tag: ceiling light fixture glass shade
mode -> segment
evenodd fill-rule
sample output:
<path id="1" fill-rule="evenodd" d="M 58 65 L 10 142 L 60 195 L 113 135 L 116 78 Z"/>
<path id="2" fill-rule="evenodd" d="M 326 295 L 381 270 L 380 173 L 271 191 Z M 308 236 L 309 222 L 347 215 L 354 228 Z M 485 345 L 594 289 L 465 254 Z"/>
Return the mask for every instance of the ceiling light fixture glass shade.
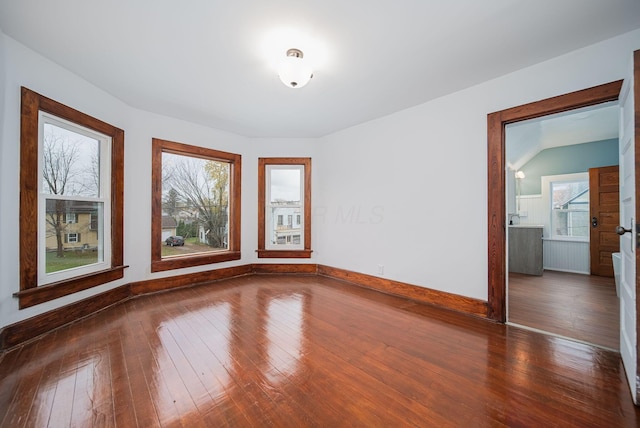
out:
<path id="1" fill-rule="evenodd" d="M 278 72 L 279 77 L 286 86 L 293 88 L 300 88 L 306 85 L 313 76 L 313 71 L 303 58 L 303 52 L 298 49 L 289 49 L 286 54 L 286 58 L 281 62 Z"/>

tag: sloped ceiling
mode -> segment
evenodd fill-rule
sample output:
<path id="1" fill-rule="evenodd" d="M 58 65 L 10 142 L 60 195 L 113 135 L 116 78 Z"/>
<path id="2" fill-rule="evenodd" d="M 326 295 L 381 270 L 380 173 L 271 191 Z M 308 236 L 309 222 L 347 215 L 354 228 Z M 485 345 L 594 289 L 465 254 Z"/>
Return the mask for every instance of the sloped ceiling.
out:
<path id="1" fill-rule="evenodd" d="M 612 102 L 528 120 L 506 125 L 506 156 L 507 166 L 515 170 L 519 169 L 541 151 L 550 148 L 618 138 L 619 130 L 619 107 L 616 102 Z"/>
<path id="2" fill-rule="evenodd" d="M 0 27 L 4 33 L 68 69 L 134 107 L 187 120 L 246 136 L 267 137 L 317 137 L 419 104 L 640 27 L 640 0 L 549 0 L 527 1 L 499 0 L 403 0 L 399 1 L 353 0 L 296 1 L 202 0 L 115 0 L 103 1 L 71 0 L 0 0 Z M 304 50 L 306 59 L 314 64 L 314 79 L 305 87 L 293 90 L 279 83 L 274 66 L 291 46 Z"/>

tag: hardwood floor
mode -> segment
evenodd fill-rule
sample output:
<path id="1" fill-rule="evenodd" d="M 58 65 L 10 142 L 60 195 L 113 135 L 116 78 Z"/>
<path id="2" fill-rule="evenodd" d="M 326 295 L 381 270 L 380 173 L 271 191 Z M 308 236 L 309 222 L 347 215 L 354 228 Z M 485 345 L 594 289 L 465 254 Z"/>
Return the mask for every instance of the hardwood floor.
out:
<path id="1" fill-rule="evenodd" d="M 161 426 L 254 426 L 332 426 L 493 426 L 638 426 L 640 411 L 633 405 L 618 353 L 393 297 L 328 278 L 314 276 L 266 275 L 241 278 L 141 297 L 110 308 L 9 351 L 0 357 L 0 422 L 3 427 L 130 426 L 148 427 Z"/>
<path id="2" fill-rule="evenodd" d="M 616 295 L 614 278 L 568 273 L 545 270 L 542 276 L 534 276 L 515 273 L 509 273 L 509 304 L 508 318 L 510 322 L 613 349 L 619 351 L 619 300 Z"/>

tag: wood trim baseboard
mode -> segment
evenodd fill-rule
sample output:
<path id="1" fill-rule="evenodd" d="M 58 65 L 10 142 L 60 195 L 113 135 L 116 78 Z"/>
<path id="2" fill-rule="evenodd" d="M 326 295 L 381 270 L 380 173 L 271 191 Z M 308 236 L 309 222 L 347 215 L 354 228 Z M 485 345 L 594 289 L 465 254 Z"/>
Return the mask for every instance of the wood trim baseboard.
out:
<path id="1" fill-rule="evenodd" d="M 254 274 L 310 274 L 314 275 L 317 274 L 317 264 L 270 264 L 253 264 L 252 269 Z"/>
<path id="2" fill-rule="evenodd" d="M 467 297 L 373 276 L 318 264 L 265 264 L 257 263 L 225 268 L 134 282 L 120 286 L 108 291 L 12 324 L 0 330 L 0 351 L 11 348 L 57 328 L 98 312 L 108 307 L 134 297 L 157 292 L 218 281 L 246 275 L 277 274 L 303 274 L 323 276 L 344 281 L 380 292 L 407 298 L 417 301 L 485 318 L 487 317 L 487 302 Z"/>
<path id="3" fill-rule="evenodd" d="M 318 265 L 318 275 L 346 281 L 360 286 L 388 294 L 408 298 L 412 300 L 453 310 L 484 318 L 487 318 L 487 303 L 481 300 L 436 290 L 401 282 L 378 277 L 323 265 Z"/>
<path id="4" fill-rule="evenodd" d="M 239 266 L 210 270 L 188 274 L 178 275 L 135 282 L 130 284 L 132 296 L 136 296 L 188 286 L 217 281 L 230 278 L 252 274 L 252 265 L 241 265 Z"/>
<path id="5" fill-rule="evenodd" d="M 15 346 L 60 327 L 91 315 L 117 303 L 130 299 L 130 286 L 127 284 L 90 297 L 9 325 L 0 330 L 0 350 L 4 350 Z"/>

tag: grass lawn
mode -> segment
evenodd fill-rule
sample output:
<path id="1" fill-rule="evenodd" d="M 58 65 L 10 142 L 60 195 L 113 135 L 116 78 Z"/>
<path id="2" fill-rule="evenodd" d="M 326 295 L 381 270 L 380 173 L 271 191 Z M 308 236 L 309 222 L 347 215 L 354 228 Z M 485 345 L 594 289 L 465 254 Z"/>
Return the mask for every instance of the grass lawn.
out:
<path id="1" fill-rule="evenodd" d="M 78 251 L 65 251 L 63 258 L 57 258 L 57 252 L 53 251 L 46 253 L 46 272 L 49 273 L 73 268 L 90 264 L 97 263 L 98 261 L 98 251 L 88 251 L 84 252 Z"/>
<path id="2" fill-rule="evenodd" d="M 203 243 L 198 242 L 197 237 L 194 237 L 185 239 L 185 246 L 173 246 L 175 247 L 167 246 L 164 242 L 162 246 L 161 256 L 164 257 L 182 255 L 188 254 L 205 252 L 212 251 L 218 251 L 218 249 L 213 248 Z"/>

